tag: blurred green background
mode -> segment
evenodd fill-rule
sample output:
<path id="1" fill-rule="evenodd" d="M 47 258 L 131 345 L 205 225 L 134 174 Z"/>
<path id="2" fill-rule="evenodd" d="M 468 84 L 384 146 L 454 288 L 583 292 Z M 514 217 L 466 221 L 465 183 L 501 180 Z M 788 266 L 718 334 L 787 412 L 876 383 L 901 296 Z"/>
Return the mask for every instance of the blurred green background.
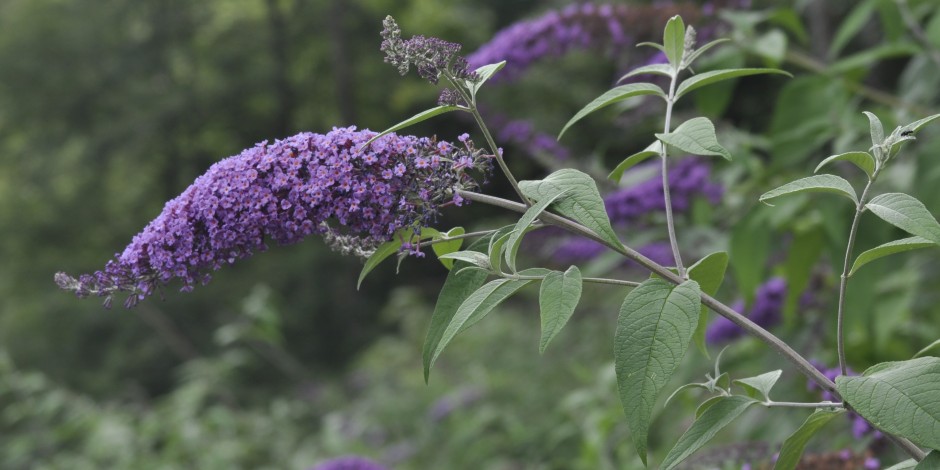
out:
<path id="1" fill-rule="evenodd" d="M 393 14 L 405 32 L 461 42 L 470 54 L 504 27 L 566 6 L 567 2 L 524 0 L 202 0 L 0 0 L 0 468 L 307 468 L 330 457 L 353 453 L 369 456 L 394 468 L 577 469 L 639 468 L 617 400 L 611 353 L 616 315 L 625 290 L 590 286 L 576 316 L 543 357 L 538 355 L 537 292 L 526 290 L 455 342 L 423 384 L 420 346 L 445 270 L 434 258 L 407 259 L 397 276 L 388 262 L 355 289 L 361 261 L 331 253 L 319 239 L 273 250 L 216 273 L 211 284 L 184 295 L 172 287 L 131 310 L 104 310 L 95 299 L 81 301 L 55 288 L 54 272 L 86 273 L 99 268 L 212 163 L 264 140 L 349 125 L 379 130 L 434 104 L 437 89 L 382 62 L 378 35 L 384 15 Z M 833 364 L 833 298 L 851 209 L 825 198 L 795 198 L 772 208 L 756 205 L 757 195 L 783 182 L 810 174 L 822 157 L 869 146 L 863 109 L 877 113 L 889 129 L 938 111 L 940 83 L 940 17 L 932 1 L 759 2 L 730 14 L 721 4 L 620 2 L 638 12 L 626 33 L 652 41 L 662 26 L 653 11 L 683 11 L 695 26 L 734 38 L 732 45 L 702 61 L 702 68 L 775 65 L 794 73 L 794 79 L 752 78 L 701 92 L 677 111 L 683 119 L 701 113 L 718 122 L 720 138 L 736 160 L 712 164 L 712 180 L 726 187 L 722 205 L 712 207 L 702 199 L 679 222 L 683 248 L 694 259 L 720 248 L 732 252 L 732 274 L 718 297 L 745 300 L 770 276 L 783 276 L 791 286 L 784 321 L 773 330 L 807 356 Z M 852 279 L 847 336 L 849 362 L 858 371 L 876 362 L 907 358 L 940 335 L 937 253 L 926 251 L 880 261 Z M 515 80 L 493 84 L 482 103 L 490 113 L 530 119 L 536 129 L 553 136 L 572 114 L 650 54 L 598 44 L 535 63 Z M 662 110 L 649 101 L 630 104 L 586 120 L 565 137 L 570 157 L 564 161 L 506 142 L 509 162 L 519 178 L 539 178 L 560 164 L 604 174 L 625 156 L 645 146 L 660 122 Z M 756 410 L 719 437 L 716 453 L 691 468 L 738 468 L 745 461 L 764 462 L 804 416 L 780 410 Z M 940 214 L 940 127 L 927 127 L 876 189 L 911 192 Z M 735 342 L 725 354 L 723 368 L 737 378 L 782 367 L 779 399 L 812 400 L 802 377 L 752 339 Z M 656 462 L 684 429 L 701 397 L 686 393 L 660 412 L 650 444 Z M 438 228 L 491 229 L 513 221 L 513 215 L 477 205 L 446 212 Z M 811 450 L 874 452 L 887 463 L 897 456 L 877 441 L 851 439 L 848 420 Z M 857 252 L 903 235 L 872 217 L 861 225 Z M 448 116 L 408 130 L 452 140 L 472 124 Z M 703 378 L 712 361 L 692 350 L 673 385 Z M 644 274 L 602 257 L 583 269 L 593 273 L 641 280 Z M 627 242 L 661 237 L 662 227 L 652 222 L 624 235 Z M 527 246 L 527 264 L 553 265 L 545 253 Z M 797 308 L 796 299 L 807 288 L 815 295 L 811 308 Z M 511 189 L 498 177 L 486 189 L 508 197 Z M 838 168 L 855 183 L 860 175 Z"/>

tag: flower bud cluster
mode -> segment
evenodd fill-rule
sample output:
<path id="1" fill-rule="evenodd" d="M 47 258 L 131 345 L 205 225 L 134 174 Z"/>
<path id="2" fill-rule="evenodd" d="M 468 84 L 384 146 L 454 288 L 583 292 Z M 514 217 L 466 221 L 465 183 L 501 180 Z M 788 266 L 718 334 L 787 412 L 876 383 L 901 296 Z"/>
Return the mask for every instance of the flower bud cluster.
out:
<path id="1" fill-rule="evenodd" d="M 442 203 L 462 204 L 458 189 L 475 189 L 477 184 L 467 171 L 476 170 L 489 174 L 493 159 L 475 147 L 465 134 L 458 145 L 433 139 L 387 134 L 366 145 L 376 133 L 351 127 L 334 129 L 327 134 L 304 133 L 271 143 L 265 142 L 214 165 L 179 196 L 167 203 L 160 215 L 132 240 L 131 244 L 100 271 L 75 278 L 61 272 L 54 277 L 59 286 L 80 296 L 101 295 L 109 306 L 112 295 L 120 291 L 130 293 L 125 305 L 130 307 L 173 279 L 180 279 L 186 292 L 196 284 L 209 282 L 209 272 L 266 249 L 266 238 L 283 245 L 295 243 L 312 234 L 324 234 L 347 251 L 361 255 L 405 228 L 416 230 L 434 220 Z"/>
<path id="2" fill-rule="evenodd" d="M 400 27 L 391 16 L 387 16 L 383 22 L 382 41 L 380 48 L 385 54 L 385 61 L 397 67 L 400 74 L 405 75 L 413 64 L 419 75 L 433 84 L 437 84 L 441 76 L 446 74 L 450 79 L 476 81 L 476 74 L 468 70 L 468 61 L 463 57 L 458 55 L 462 45 L 437 38 L 430 38 L 419 35 L 407 40 L 402 39 Z"/>

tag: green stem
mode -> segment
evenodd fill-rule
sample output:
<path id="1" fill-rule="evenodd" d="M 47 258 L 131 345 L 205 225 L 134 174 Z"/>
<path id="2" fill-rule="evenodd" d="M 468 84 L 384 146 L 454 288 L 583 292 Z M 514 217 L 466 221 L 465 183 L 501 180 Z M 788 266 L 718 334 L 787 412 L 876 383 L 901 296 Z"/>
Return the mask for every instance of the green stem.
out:
<path id="1" fill-rule="evenodd" d="M 826 401 L 826 402 L 811 403 L 797 402 L 777 402 L 769 400 L 761 403 L 764 407 L 780 407 L 803 408 L 844 408 L 844 403 Z"/>
<path id="2" fill-rule="evenodd" d="M 833 382 L 825 376 L 803 357 L 784 342 L 768 331 L 711 296 L 703 293 L 701 297 L 702 303 L 718 314 L 723 316 L 743 329 L 748 333 L 755 336 L 796 366 L 801 373 L 838 398 L 841 398 Z M 650 271 L 675 284 L 683 283 L 684 279 L 629 247 L 613 245 L 587 227 L 568 219 L 545 211 L 540 217 L 543 222 L 556 226 L 598 242 L 643 266 Z M 502 198 L 466 191 L 459 191 L 462 197 L 474 201 L 519 212 L 527 210 L 526 206 Z M 924 459 L 926 454 L 914 444 L 903 438 L 893 436 L 885 433 L 909 455 L 919 461 Z"/>
<path id="3" fill-rule="evenodd" d="M 668 176 L 667 152 L 668 147 L 664 142 L 662 145 L 661 157 L 663 189 L 667 227 L 670 243 L 679 276 L 684 279 L 689 279 L 682 261 L 675 230 Z M 666 111 L 664 129 L 663 133 L 668 134 L 671 130 L 671 121 L 675 97 L 675 90 L 679 72 L 678 70 L 671 75 L 671 79 L 668 96 L 666 102 Z"/>
<path id="4" fill-rule="evenodd" d="M 635 287 L 639 286 L 641 283 L 633 281 L 606 278 L 585 277 L 581 278 L 583 282 L 602 284 Z M 510 279 L 523 280 L 543 280 L 545 276 L 534 276 L 514 274 L 503 274 L 502 277 Z"/>
<path id="5" fill-rule="evenodd" d="M 856 236 L 861 216 L 865 208 L 865 202 L 873 181 L 877 176 L 877 170 L 868 181 L 857 204 L 853 221 L 850 230 L 844 260 L 844 268 L 840 280 L 839 298 L 837 312 L 837 351 L 841 375 L 847 375 L 847 367 L 844 344 L 844 311 L 848 279 L 848 275 L 851 263 Z"/>

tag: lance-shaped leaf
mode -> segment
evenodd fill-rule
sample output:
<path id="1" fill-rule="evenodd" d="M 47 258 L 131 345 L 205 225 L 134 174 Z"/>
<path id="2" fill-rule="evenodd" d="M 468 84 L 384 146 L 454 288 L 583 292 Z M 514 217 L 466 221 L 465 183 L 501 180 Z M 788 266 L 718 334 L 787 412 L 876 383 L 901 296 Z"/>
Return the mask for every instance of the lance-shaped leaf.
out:
<path id="1" fill-rule="evenodd" d="M 684 122 L 671 132 L 667 134 L 656 134 L 657 139 L 669 145 L 694 155 L 703 155 L 720 156 L 730 161 L 732 155 L 718 143 L 714 126 L 710 120 L 704 117 L 697 117 Z"/>
<path id="2" fill-rule="evenodd" d="M 498 63 L 484 65 L 476 69 L 474 73 L 476 74 L 477 80 L 473 82 L 470 89 L 472 94 L 476 95 L 482 85 L 507 64 L 505 60 Z"/>
<path id="3" fill-rule="evenodd" d="M 748 396 L 757 399 L 761 398 L 766 401 L 770 400 L 769 395 L 770 391 L 782 374 L 782 370 L 777 370 L 752 377 L 735 380 L 734 383 L 744 388 Z"/>
<path id="4" fill-rule="evenodd" d="M 940 118 L 940 114 L 935 114 L 919 120 L 905 126 L 903 127 L 904 131 L 910 131 L 915 133 L 919 131 L 922 127 L 934 120 Z"/>
<path id="5" fill-rule="evenodd" d="M 866 206 L 873 213 L 887 222 L 912 234 L 940 244 L 940 225 L 937 221 L 920 201 L 909 195 L 902 193 L 887 193 L 874 197 Z"/>
<path id="6" fill-rule="evenodd" d="M 785 440 L 781 449 L 777 460 L 774 466 L 774 470 L 794 470 L 799 462 L 806 446 L 809 441 L 815 434 L 835 417 L 844 414 L 846 410 L 817 410 L 807 418 L 801 426 Z"/>
<path id="7" fill-rule="evenodd" d="M 686 59 L 686 63 L 690 65 L 699 57 L 704 53 L 714 47 L 723 43 L 730 41 L 730 39 L 726 38 L 720 38 L 711 41 L 708 43 L 697 49 L 689 55 Z"/>
<path id="8" fill-rule="evenodd" d="M 669 62 L 677 70 L 682 62 L 684 52 L 686 28 L 682 18 L 678 15 L 671 17 L 667 23 L 664 32 L 663 48 Z"/>
<path id="9" fill-rule="evenodd" d="M 921 350 L 912 357 L 916 358 L 930 356 L 936 357 L 940 357 L 940 339 L 932 343 Z"/>
<path id="10" fill-rule="evenodd" d="M 863 111 L 870 123 L 870 134 L 873 145 L 876 149 L 883 143 L 885 138 L 883 125 L 878 117 L 872 113 L 867 111 Z"/>
<path id="11" fill-rule="evenodd" d="M 502 272 L 502 255 L 504 250 L 504 246 L 511 236 L 511 232 L 506 232 L 500 236 L 494 238 L 490 245 L 488 257 L 489 257 L 489 263 L 491 267 L 495 272 L 500 273 Z"/>
<path id="12" fill-rule="evenodd" d="M 676 101 L 686 94 L 699 88 L 721 81 L 746 76 L 766 74 L 778 74 L 793 77 L 790 73 L 782 70 L 770 68 L 743 68 L 739 69 L 727 69 L 711 71 L 698 74 L 692 76 L 680 83 L 675 92 Z"/>
<path id="13" fill-rule="evenodd" d="M 361 284 L 367 275 L 379 265 L 383 261 L 394 254 L 399 253 L 402 245 L 402 239 L 396 236 L 393 239 L 382 244 L 372 253 L 366 261 L 360 273 L 357 283 L 357 290 L 360 288 Z"/>
<path id="14" fill-rule="evenodd" d="M 377 139 L 389 133 L 397 131 L 441 114 L 461 109 L 460 107 L 451 105 L 445 105 L 429 109 L 421 112 L 389 128 L 374 136 L 359 149 L 361 150 Z"/>
<path id="15" fill-rule="evenodd" d="M 675 72 L 672 66 L 668 64 L 650 64 L 635 69 L 622 76 L 617 82 L 617 84 L 628 78 L 635 76 L 648 74 L 664 76 L 670 77 Z"/>
<path id="16" fill-rule="evenodd" d="M 883 244 L 862 253 L 857 257 L 849 273 L 849 276 L 853 275 L 856 271 L 866 264 L 886 256 L 893 254 L 917 249 L 937 246 L 937 244 L 931 241 L 921 237 L 911 237 L 906 239 L 897 240 Z"/>
<path id="17" fill-rule="evenodd" d="M 512 272 L 516 272 L 516 256 L 522 240 L 527 230 L 543 211 L 557 199 L 567 193 L 568 189 L 562 190 L 551 196 L 540 200 L 527 209 L 515 226 L 510 237 L 506 243 L 505 256 L 506 262 Z"/>
<path id="18" fill-rule="evenodd" d="M 768 201 L 781 196 L 797 193 L 808 192 L 823 192 L 836 194 L 844 196 L 850 199 L 857 205 L 858 203 L 857 196 L 854 189 L 849 182 L 838 176 L 827 174 L 822 174 L 805 178 L 788 183 L 765 193 L 760 197 L 759 201 L 772 206 Z"/>
<path id="19" fill-rule="evenodd" d="M 729 424 L 751 406 L 759 402 L 749 397 L 739 396 L 729 396 L 727 397 L 719 397 L 701 414 L 687 431 L 682 435 L 663 461 L 661 468 L 667 470 L 674 468 L 684 460 L 702 447 L 709 441 L 722 429 Z"/>
<path id="20" fill-rule="evenodd" d="M 854 151 L 833 155 L 821 161 L 814 171 L 814 173 L 818 173 L 821 168 L 831 163 L 839 161 L 846 161 L 853 164 L 863 171 L 870 177 L 872 177 L 875 170 L 876 163 L 874 157 L 867 152 L 859 151 Z"/>
<path id="21" fill-rule="evenodd" d="M 470 250 L 463 250 L 445 254 L 440 256 L 441 259 L 449 259 L 462 261 L 484 269 L 491 269 L 492 267 L 490 260 L 487 254 Z"/>
<path id="22" fill-rule="evenodd" d="M 620 163 L 607 177 L 616 182 L 619 182 L 624 172 L 628 169 L 651 157 L 660 155 L 662 148 L 662 143 L 658 141 L 652 143 L 643 150 L 629 156 Z"/>
<path id="23" fill-rule="evenodd" d="M 933 449 L 940 449 L 940 390 L 937 386 L 940 381 L 940 357 L 923 357 L 906 361 L 881 363 L 866 370 L 862 376 L 841 376 L 836 379 L 837 390 L 856 412 L 880 429 L 889 433 L 905 437 L 916 444 Z"/>
<path id="24" fill-rule="evenodd" d="M 439 258 L 440 262 L 449 270 L 453 267 L 454 261 L 451 259 L 441 259 L 440 256 L 441 256 L 458 251 L 461 247 L 463 242 L 462 238 L 447 240 L 449 238 L 459 236 L 465 234 L 465 229 L 462 227 L 455 227 L 444 234 L 442 234 L 434 238 L 434 240 L 444 240 L 433 244 L 432 249 Z"/>
<path id="25" fill-rule="evenodd" d="M 484 317 L 506 299 L 534 280 L 496 279 L 485 284 L 466 298 L 461 304 L 443 331 L 441 337 L 430 358 L 429 367 L 432 367 L 443 350 L 460 331 L 465 330 L 464 326 L 472 319 L 474 323 Z"/>
<path id="26" fill-rule="evenodd" d="M 427 382 L 430 370 L 432 353 L 437 349 L 444 331 L 451 322 L 459 306 L 474 292 L 483 285 L 488 275 L 486 271 L 478 269 L 465 269 L 474 265 L 461 261 L 456 261 L 453 268 L 448 274 L 439 295 L 433 312 L 423 348 L 424 376 Z M 467 250 L 478 250 L 485 249 L 493 235 L 491 234 L 474 241 Z"/>
<path id="27" fill-rule="evenodd" d="M 554 196 L 563 191 L 568 191 L 565 195 L 554 202 L 553 207 L 559 214 L 572 219 L 588 227 L 609 243 L 615 246 L 622 246 L 610 223 L 602 198 L 593 179 L 585 173 L 572 169 L 562 169 L 551 174 L 542 180 L 532 181 L 520 181 L 519 186 L 525 196 L 537 202 Z"/>
<path id="28" fill-rule="evenodd" d="M 677 286 L 662 279 L 652 278 L 642 283 L 627 295 L 621 308 L 615 335 L 615 366 L 620 397 L 636 449 L 645 465 L 648 433 L 652 410 L 657 397 L 676 369 L 685 353 L 699 317 L 701 304 L 700 300 L 701 292 L 698 284 L 694 281 L 687 281 Z"/>
<path id="29" fill-rule="evenodd" d="M 608 91 L 592 101 L 572 117 L 565 125 L 558 136 L 559 140 L 572 125 L 590 114 L 598 110 L 624 100 L 637 96 L 652 95 L 656 95 L 665 99 L 666 95 L 660 87 L 656 85 L 648 83 L 633 83 L 625 85 L 619 86 Z"/>
<path id="30" fill-rule="evenodd" d="M 471 315 L 457 331 L 457 335 L 462 333 L 484 318 L 492 309 L 477 309 Z M 519 272 L 518 275 L 543 278 L 548 275 L 551 271 L 544 268 L 530 268 Z M 522 285 L 523 286 L 540 281 L 531 279 L 526 279 L 527 283 Z M 508 286 L 512 288 L 516 286 Z M 502 294 L 504 290 L 499 293 Z M 513 294 L 516 291 L 512 291 Z"/>
<path id="31" fill-rule="evenodd" d="M 540 354 L 544 352 L 550 342 L 566 324 L 572 315 L 579 301 L 582 290 L 582 275 L 576 266 L 572 266 L 564 272 L 552 271 L 543 279 L 540 290 L 539 300 L 541 324 L 541 335 L 539 348 Z"/>
<path id="32" fill-rule="evenodd" d="M 703 258 L 688 269 L 689 278 L 697 282 L 702 292 L 711 295 L 715 295 L 723 281 L 730 258 L 726 252 L 715 252 Z M 701 306 L 699 318 L 693 337 L 695 343 L 703 354 L 708 357 L 705 339 L 708 321 L 708 310 L 707 306 Z"/>

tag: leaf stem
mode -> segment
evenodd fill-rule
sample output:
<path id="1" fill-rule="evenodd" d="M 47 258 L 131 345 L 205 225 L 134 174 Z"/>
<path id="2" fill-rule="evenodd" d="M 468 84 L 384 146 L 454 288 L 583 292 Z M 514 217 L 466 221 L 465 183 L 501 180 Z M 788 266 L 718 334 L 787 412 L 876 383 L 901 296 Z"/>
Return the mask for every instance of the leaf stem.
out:
<path id="1" fill-rule="evenodd" d="M 678 246 L 675 230 L 668 176 L 668 168 L 667 157 L 668 145 L 661 143 L 662 147 L 661 156 L 663 189 L 667 227 L 671 247 L 679 276 L 684 279 L 689 279 L 682 261 Z M 670 133 L 672 113 L 675 100 L 675 92 L 679 71 L 675 70 L 671 75 L 671 79 L 668 96 L 666 100 L 666 111 L 664 129 L 665 134 Z"/>
<path id="2" fill-rule="evenodd" d="M 760 404 L 768 408 L 775 407 L 807 408 L 845 408 L 844 404 L 839 402 L 832 402 L 828 401 L 815 403 L 795 402 L 779 402 L 768 400 Z"/>
<path id="3" fill-rule="evenodd" d="M 847 375 L 847 366 L 844 345 L 844 328 L 845 304 L 849 270 L 851 264 L 855 240 L 860 220 L 865 207 L 865 201 L 874 180 L 877 176 L 877 170 L 868 181 L 857 204 L 853 221 L 850 229 L 849 234 L 844 261 L 844 268 L 840 280 L 839 298 L 837 312 L 837 351 L 841 375 Z"/>
<path id="4" fill-rule="evenodd" d="M 623 286 L 636 287 L 640 285 L 641 283 L 633 281 L 605 278 L 583 277 L 581 281 L 592 283 Z M 502 277 L 510 279 L 523 280 L 542 280 L 546 276 L 542 276 L 511 274 L 507 274 L 503 273 Z"/>
<path id="5" fill-rule="evenodd" d="M 491 230 L 486 230 L 466 233 L 459 235 L 450 236 L 444 237 L 434 240 L 430 240 L 418 243 L 418 247 L 423 247 L 445 242 L 488 235 L 497 231 L 495 228 Z"/>
<path id="6" fill-rule="evenodd" d="M 717 313 L 723 316 L 762 341 L 796 366 L 800 372 L 836 397 L 841 398 L 832 380 L 826 377 L 803 357 L 780 339 L 760 326 L 709 295 L 702 293 L 702 303 Z M 588 228 L 576 222 L 549 212 L 545 212 L 539 216 L 543 222 L 560 227 L 574 233 L 596 241 L 640 264 L 650 271 L 675 284 L 683 283 L 684 279 L 636 251 L 626 246 L 615 246 Z M 461 196 L 470 200 L 518 212 L 523 212 L 528 209 L 524 205 L 498 197 L 467 191 L 459 191 Z M 910 441 L 885 433 L 909 455 L 919 461 L 924 459 L 926 454 Z"/>

